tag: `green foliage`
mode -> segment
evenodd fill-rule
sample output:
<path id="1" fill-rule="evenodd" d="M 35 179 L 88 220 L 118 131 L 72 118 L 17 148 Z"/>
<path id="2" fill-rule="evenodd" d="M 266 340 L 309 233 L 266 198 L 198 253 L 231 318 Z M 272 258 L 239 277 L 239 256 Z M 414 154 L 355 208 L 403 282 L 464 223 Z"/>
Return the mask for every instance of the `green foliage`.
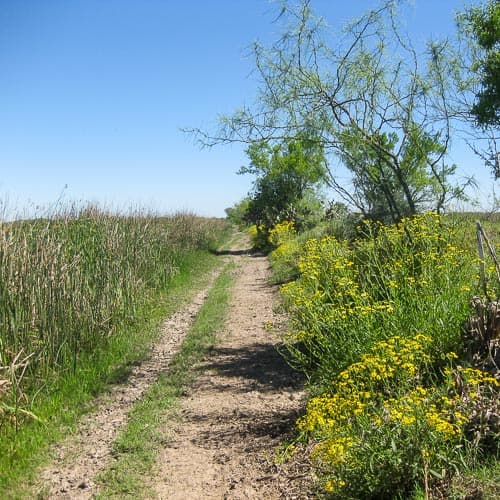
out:
<path id="1" fill-rule="evenodd" d="M 269 232 L 267 228 L 263 225 L 256 226 L 258 225 L 254 224 L 250 226 L 248 231 L 249 233 L 251 243 L 254 250 L 258 250 L 266 252 L 270 249 L 269 236 Z"/>
<path id="2" fill-rule="evenodd" d="M 476 61 L 473 68 L 480 76 L 481 88 L 476 94 L 476 101 L 471 110 L 480 126 L 492 125 L 497 127 L 500 123 L 500 3 L 495 0 L 489 0 L 482 5 L 469 8 L 461 15 L 461 21 L 466 27 L 470 37 L 476 42 L 482 50 L 482 58 Z"/>
<path id="3" fill-rule="evenodd" d="M 295 361 L 311 374 L 328 379 L 351 362 L 373 343 L 386 338 L 395 332 L 410 336 L 423 332 L 432 336 L 436 351 L 453 350 L 459 338 L 460 327 L 467 309 L 467 297 L 470 292 L 471 256 L 454 242 L 452 229 L 442 226 L 437 215 L 426 215 L 387 227 L 367 222 L 364 227 L 365 235 L 352 245 L 329 236 L 307 241 L 299 261 L 300 278 L 282 288 L 286 303 L 292 315 L 292 330 L 288 342 Z M 449 276 L 450 269 L 454 269 L 453 279 Z"/>
<path id="4" fill-rule="evenodd" d="M 432 488 L 449 484 L 454 475 L 465 468 L 474 466 L 498 448 L 499 424 L 487 416 L 500 413 L 497 379 L 479 369 L 467 368 L 457 361 L 463 353 L 462 327 L 469 312 L 467 302 L 474 289 L 476 258 L 454 222 L 433 213 L 402 220 L 398 225 L 386 226 L 368 221 L 360 228 L 362 236 L 351 243 L 327 236 L 307 241 L 301 250 L 298 262 L 299 278 L 281 288 L 286 306 L 291 316 L 291 328 L 285 337 L 292 363 L 306 372 L 316 394 L 308 403 L 306 413 L 296 423 L 302 439 L 307 439 L 310 457 L 327 496 L 333 498 L 406 498 L 417 488 L 428 497 Z"/>
<path id="5" fill-rule="evenodd" d="M 491 386 L 496 393 L 500 384 L 495 378 L 478 370 L 457 367 L 444 369 L 444 382 L 436 385 L 429 372 L 433 373 L 433 360 L 427 351 L 432 339 L 418 334 L 413 340 L 395 336 L 376 344 L 364 355 L 335 378 L 328 392 L 309 401 L 306 414 L 298 421 L 298 428 L 318 441 L 311 457 L 323 472 L 324 488 L 335 498 L 384 498 L 407 497 L 416 484 L 427 490 L 448 480 L 467 463 L 472 464 L 476 457 L 470 454 L 467 443 L 469 423 L 474 419 L 474 403 L 480 399 L 480 392 Z M 458 356 L 450 352 L 447 357 L 452 360 Z"/>
<path id="6" fill-rule="evenodd" d="M 241 201 L 237 203 L 232 207 L 226 208 L 225 210 L 228 220 L 239 227 L 244 227 L 247 223 L 246 219 L 246 215 L 250 202 L 250 198 L 245 196 Z"/>
<path id="7" fill-rule="evenodd" d="M 266 231 L 281 221 L 293 221 L 299 229 L 315 222 L 315 218 L 322 208 L 313 188 L 318 185 L 324 180 L 325 170 L 324 153 L 317 141 L 305 137 L 292 140 L 283 145 L 270 146 L 267 142 L 252 143 L 247 150 L 250 161 L 250 165 L 241 169 L 239 173 L 257 175 L 254 185 L 254 189 L 246 209 L 245 218 L 247 222 L 264 227 Z"/>
<path id="8" fill-rule="evenodd" d="M 434 158 L 439 159 L 445 152 L 445 146 L 440 142 L 439 134 L 429 135 L 420 126 L 409 122 L 404 143 L 399 144 L 398 133 L 375 133 L 367 140 L 366 133 L 355 129 L 341 132 L 343 149 L 339 156 L 353 174 L 353 191 L 350 195 L 365 216 L 388 223 L 397 221 L 432 207 L 440 211 L 447 200 L 445 192 L 452 193 L 453 189 L 446 179 L 455 172 L 455 167 L 442 166 L 439 172 L 429 167 Z M 398 168 L 391 165 L 391 158 L 398 158 Z M 453 196 L 460 198 L 458 190 Z"/>
<path id="9" fill-rule="evenodd" d="M 92 401 L 95 396 L 117 381 L 123 380 L 134 366 L 148 355 L 149 346 L 157 337 L 161 324 L 167 316 L 178 310 L 180 306 L 191 298 L 195 292 L 205 285 L 212 271 L 220 262 L 216 256 L 207 251 L 192 251 L 184 253 L 179 263 L 179 272 L 173 276 L 168 285 L 161 293 L 150 297 L 135 311 L 136 321 L 121 328 L 119 334 L 110 336 L 106 345 L 97 346 L 90 352 L 80 354 L 75 371 L 61 367 L 46 379 L 38 378 L 42 387 L 36 388 L 35 398 L 31 394 L 20 391 L 19 407 L 11 413 L 0 412 L 3 419 L 0 428 L 0 487 L 7 498 L 29 498 L 33 496 L 32 492 L 24 490 L 32 484 L 28 479 L 36 467 L 47 459 L 47 445 L 67 436 L 69 429 L 74 429 L 81 415 L 92 410 Z M 37 418 L 32 418 L 21 411 L 28 407 Z M 0 406 L 12 395 L 7 393 L 0 401 Z M 16 430 L 13 425 L 16 417 L 20 423 Z"/>
<path id="10" fill-rule="evenodd" d="M 351 241 L 355 239 L 357 235 L 357 228 L 361 220 L 361 216 L 358 214 L 351 213 L 346 206 L 346 205 L 340 202 L 333 202 L 326 208 L 325 217 L 322 226 L 324 226 L 323 233 L 334 236 L 339 240 L 346 240 Z"/>
<path id="11" fill-rule="evenodd" d="M 305 371 L 313 384 L 314 397 L 308 403 L 306 413 L 297 423 L 302 439 L 308 439 L 312 462 L 328 498 L 385 498 L 408 497 L 415 488 L 425 491 L 427 497 L 431 488 L 449 483 L 454 474 L 481 461 L 484 457 L 498 449 L 499 426 L 486 416 L 499 413 L 498 380 L 481 370 L 463 367 L 457 360 L 463 353 L 462 327 L 469 312 L 467 301 L 473 292 L 477 259 L 455 227 L 437 214 L 429 213 L 388 226 L 366 221 L 361 229 L 362 237 L 350 243 L 327 236 L 307 241 L 301 250 L 298 262 L 299 278 L 281 287 L 286 307 L 291 317 L 290 331 L 284 337 L 293 364 Z"/>
<path id="12" fill-rule="evenodd" d="M 307 241 L 311 239 L 319 239 L 326 235 L 333 236 L 341 240 L 353 241 L 358 234 L 357 227 L 360 221 L 360 217 L 349 212 L 346 206 L 341 203 L 331 203 L 320 220 L 311 228 L 297 232 L 294 223 L 290 221 L 279 223 L 269 230 L 261 235 L 262 238 L 267 237 L 268 249 L 272 250 L 269 255 L 272 271 L 272 282 L 277 283 L 286 283 L 299 277 L 299 260 Z"/>
<path id="13" fill-rule="evenodd" d="M 274 249 L 269 255 L 269 257 L 273 273 L 272 279 L 274 283 L 283 283 L 295 279 L 298 275 L 298 261 L 301 248 L 301 241 L 304 235 L 298 236 L 295 229 L 294 223 L 290 221 L 286 221 L 278 224 L 270 230 L 268 238 Z"/>

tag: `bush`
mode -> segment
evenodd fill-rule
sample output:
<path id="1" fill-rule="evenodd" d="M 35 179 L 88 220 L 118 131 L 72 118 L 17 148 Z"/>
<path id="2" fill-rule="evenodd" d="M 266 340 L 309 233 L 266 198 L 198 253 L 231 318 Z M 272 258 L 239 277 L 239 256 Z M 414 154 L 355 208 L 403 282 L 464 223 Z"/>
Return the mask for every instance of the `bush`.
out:
<path id="1" fill-rule="evenodd" d="M 427 490 L 434 483 L 450 480 L 452 473 L 460 469 L 467 460 L 467 438 L 475 424 L 477 412 L 476 408 L 482 399 L 481 394 L 490 387 L 497 389 L 499 385 L 495 378 L 479 370 L 448 367 L 442 372 L 443 383 L 436 385 L 433 375 L 434 359 L 427 353 L 433 339 L 424 335 L 417 335 L 413 341 L 396 336 L 374 345 L 370 351 L 335 377 L 330 391 L 309 401 L 306 413 L 298 422 L 298 428 L 318 442 L 311 456 L 322 477 L 325 490 L 336 498 L 388 498 L 406 494 L 418 483 Z M 447 356 L 450 363 L 458 356 L 450 352 Z M 488 438 L 492 438 L 498 429 L 489 429 Z"/>
<path id="2" fill-rule="evenodd" d="M 255 224 L 250 226 L 248 230 L 251 243 L 253 249 L 256 250 L 266 251 L 270 248 L 268 237 L 268 232 L 263 225 L 256 226 Z"/>
<path id="3" fill-rule="evenodd" d="M 273 273 L 272 280 L 276 283 L 283 283 L 296 278 L 298 274 L 298 268 L 297 266 L 301 245 L 295 229 L 295 223 L 287 221 L 273 227 L 269 233 L 269 242 L 274 248 L 269 257 Z"/>
<path id="4" fill-rule="evenodd" d="M 364 353 L 377 341 L 385 340 L 396 333 L 410 339 L 419 333 L 424 333 L 433 339 L 432 347 L 435 352 L 447 352 L 458 348 L 461 326 L 468 312 L 468 300 L 472 287 L 474 262 L 469 253 L 456 240 L 453 230 L 442 223 L 442 219 L 434 214 L 426 214 L 390 227 L 368 222 L 364 224 L 364 236 L 351 244 L 331 236 L 308 240 L 298 261 L 300 278 L 281 287 L 285 305 L 291 316 L 291 330 L 285 339 L 293 363 L 317 381 L 328 381 Z"/>
<path id="5" fill-rule="evenodd" d="M 388 227 L 369 222 L 361 228 L 362 236 L 351 244 L 329 236 L 309 240 L 304 245 L 298 261 L 299 278 L 281 288 L 291 320 L 289 332 L 285 335 L 290 361 L 308 375 L 313 393 L 303 417 L 296 422 L 301 438 L 309 440 L 310 456 L 324 491 L 330 498 L 407 498 L 413 490 L 424 491 L 427 499 L 432 488 L 447 488 L 455 473 L 480 462 L 486 456 L 497 453 L 500 430 L 499 384 L 495 377 L 481 369 L 464 367 L 457 362 L 465 354 L 461 328 L 469 312 L 468 301 L 477 279 L 474 270 L 477 261 L 445 219 L 435 214 L 425 214 Z"/>

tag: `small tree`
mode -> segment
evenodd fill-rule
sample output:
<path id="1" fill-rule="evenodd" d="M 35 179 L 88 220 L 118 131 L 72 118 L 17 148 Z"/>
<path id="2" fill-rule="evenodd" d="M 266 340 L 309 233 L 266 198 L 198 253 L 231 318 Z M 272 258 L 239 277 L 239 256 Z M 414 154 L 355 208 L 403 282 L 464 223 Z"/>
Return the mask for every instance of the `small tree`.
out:
<path id="1" fill-rule="evenodd" d="M 245 220 L 248 207 L 250 203 L 250 197 L 246 197 L 236 203 L 231 207 L 226 208 L 225 211 L 227 218 L 230 222 L 239 226 L 244 226 L 246 222 Z"/>
<path id="2" fill-rule="evenodd" d="M 428 136 L 416 125 L 406 133 L 406 143 L 398 153 L 399 161 L 398 167 L 394 169 L 383 151 L 394 151 L 398 143 L 398 135 L 394 133 L 375 133 L 369 144 L 363 141 L 357 130 L 349 130 L 342 134 L 343 149 L 339 154 L 342 161 L 354 175 L 353 184 L 354 189 L 350 193 L 345 195 L 365 216 L 384 221 L 398 220 L 411 215 L 428 207 L 432 207 L 439 211 L 443 208 L 447 195 L 451 190 L 451 186 L 443 186 L 447 177 L 454 172 L 454 167 L 443 166 L 440 172 L 428 170 L 428 162 L 431 155 L 440 155 L 445 152 L 443 146 L 434 138 Z"/>
<path id="3" fill-rule="evenodd" d="M 461 193 L 449 181 L 453 168 L 446 165 L 445 157 L 450 141 L 452 115 L 446 105 L 448 88 L 444 79 L 443 60 L 437 52 L 431 50 L 426 54 L 418 54 L 411 41 L 398 27 L 397 0 L 386 0 L 379 9 L 372 10 L 346 26 L 343 32 L 332 37 L 323 20 L 312 15 L 309 1 L 304 0 L 296 7 L 282 1 L 281 19 L 285 27 L 281 38 L 268 49 L 256 43 L 253 50 L 261 85 L 256 106 L 242 109 L 221 118 L 219 130 L 214 134 L 199 132 L 201 141 L 207 145 L 237 141 L 252 143 L 264 140 L 269 144 L 290 140 L 305 131 L 311 132 L 325 152 L 345 166 L 351 174 L 351 182 L 341 182 L 334 165 L 327 171 L 328 184 L 348 202 L 367 214 L 387 213 L 389 220 L 399 220 L 401 216 L 414 214 L 423 208 L 441 210 L 449 199 Z"/>
<path id="4" fill-rule="evenodd" d="M 462 16 L 463 25 L 465 25 L 468 33 L 480 47 L 483 53 L 475 62 L 471 69 L 479 74 L 481 85 L 476 94 L 476 101 L 471 110 L 480 126 L 489 125 L 500 126 L 500 3 L 496 0 L 490 0 L 483 5 L 469 8 Z"/>
<path id="5" fill-rule="evenodd" d="M 493 0 L 489 0 L 482 5 L 469 8 L 457 16 L 458 36 L 461 43 L 458 54 L 453 58 L 459 62 L 459 71 L 455 76 L 454 81 L 458 83 L 457 95 L 461 97 L 461 103 L 464 120 L 473 121 L 476 128 L 470 133 L 469 146 L 485 163 L 491 170 L 496 180 L 500 177 L 500 162 L 498 150 L 500 115 L 500 2 Z"/>
<path id="6" fill-rule="evenodd" d="M 254 187 L 245 215 L 247 221 L 263 227 L 265 232 L 278 222 L 286 220 L 293 221 L 298 229 L 306 225 L 309 217 L 318 209 L 319 203 L 315 193 L 315 188 L 323 182 L 325 177 L 325 162 L 323 150 L 316 141 L 306 137 L 300 137 L 283 144 L 271 146 L 266 142 L 260 142 L 249 145 L 247 151 L 250 161 L 249 166 L 242 167 L 239 173 L 249 173 L 256 176 Z"/>

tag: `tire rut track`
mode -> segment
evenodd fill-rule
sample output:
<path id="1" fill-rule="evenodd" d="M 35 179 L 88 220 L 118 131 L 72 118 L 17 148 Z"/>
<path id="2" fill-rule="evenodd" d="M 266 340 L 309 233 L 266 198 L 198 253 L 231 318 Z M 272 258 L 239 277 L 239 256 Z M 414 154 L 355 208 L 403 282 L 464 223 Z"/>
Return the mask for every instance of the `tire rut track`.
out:
<path id="1" fill-rule="evenodd" d="M 113 386 L 109 394 L 98 398 L 95 403 L 98 410 L 83 417 L 77 431 L 62 442 L 54 446 L 52 454 L 54 458 L 51 465 L 42 469 L 37 482 L 38 497 L 54 499 L 89 499 L 98 492 L 95 477 L 105 469 L 112 460 L 112 446 L 119 432 L 127 423 L 127 416 L 134 404 L 140 400 L 152 383 L 156 381 L 160 373 L 168 368 L 169 364 L 195 320 L 196 315 L 203 304 L 210 289 L 224 266 L 220 268 L 212 273 L 209 283 L 185 306 L 165 320 L 161 327 L 159 338 L 152 347 L 151 355 L 138 365 L 134 367 L 125 384 Z"/>
<path id="2" fill-rule="evenodd" d="M 197 368 L 198 376 L 185 396 L 180 401 L 179 420 L 169 419 L 163 430 L 167 444 L 160 454 L 158 465 L 159 472 L 151 485 L 147 485 L 148 497 L 173 500 L 220 499 L 250 499 L 307 498 L 303 483 L 294 482 L 294 476 L 301 478 L 306 474 L 290 473 L 273 463 L 274 450 L 281 442 L 303 407 L 303 380 L 287 366 L 276 349 L 280 341 L 265 327 L 269 323 L 279 325 L 284 319 L 275 313 L 276 289 L 268 284 L 270 273 L 268 259 L 263 256 L 248 256 L 241 248 L 232 252 L 238 271 L 230 302 L 225 336 Z"/>

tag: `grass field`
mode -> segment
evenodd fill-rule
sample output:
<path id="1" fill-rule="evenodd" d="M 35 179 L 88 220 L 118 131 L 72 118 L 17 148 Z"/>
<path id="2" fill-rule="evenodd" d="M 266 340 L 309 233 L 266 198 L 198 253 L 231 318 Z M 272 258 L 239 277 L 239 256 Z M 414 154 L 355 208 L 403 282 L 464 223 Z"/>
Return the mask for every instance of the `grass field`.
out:
<path id="1" fill-rule="evenodd" d="M 57 438 L 62 429 L 72 426 L 79 414 L 89 409 L 88 402 L 110 382 L 123 376 L 132 363 L 144 356 L 158 329 L 158 323 L 195 289 L 200 278 L 218 263 L 212 252 L 229 233 L 225 221 L 199 218 L 185 213 L 162 217 L 141 213 L 119 215 L 91 207 L 75 213 L 60 213 L 48 219 L 26 220 L 0 224 L 0 449 L 0 480 L 11 480 L 33 465 L 46 443 Z"/>

